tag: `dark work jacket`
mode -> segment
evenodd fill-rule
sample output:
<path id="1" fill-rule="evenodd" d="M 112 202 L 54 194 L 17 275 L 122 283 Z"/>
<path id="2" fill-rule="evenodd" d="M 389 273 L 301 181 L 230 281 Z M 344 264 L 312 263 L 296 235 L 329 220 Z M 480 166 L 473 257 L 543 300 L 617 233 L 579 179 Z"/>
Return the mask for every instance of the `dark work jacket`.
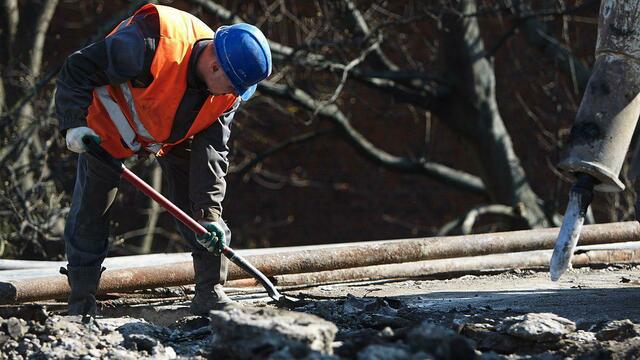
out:
<path id="1" fill-rule="evenodd" d="M 143 12 L 137 14 L 134 22 L 129 26 L 123 27 L 108 37 L 77 51 L 68 57 L 58 77 L 55 102 L 60 132 L 64 135 L 67 129 L 83 126 L 87 126 L 86 117 L 93 98 L 93 89 L 106 85 L 116 85 L 130 81 L 133 87 L 147 87 L 153 80 L 150 70 L 159 36 L 159 21 L 157 12 Z M 222 116 L 208 128 L 172 149 L 167 156 L 178 156 L 190 162 L 189 168 L 190 174 L 189 196 L 193 204 L 193 215 L 198 219 L 216 221 L 222 214 L 222 203 L 226 190 L 226 183 L 224 179 L 228 169 L 227 157 L 229 150 L 227 144 L 230 134 L 230 128 L 234 113 L 231 112 Z M 211 40 L 201 40 L 196 43 L 190 58 L 187 78 L 188 86 L 176 113 L 172 133 L 182 131 L 174 126 L 190 126 L 209 94 L 206 85 L 196 74 L 196 63 L 199 56 Z"/>

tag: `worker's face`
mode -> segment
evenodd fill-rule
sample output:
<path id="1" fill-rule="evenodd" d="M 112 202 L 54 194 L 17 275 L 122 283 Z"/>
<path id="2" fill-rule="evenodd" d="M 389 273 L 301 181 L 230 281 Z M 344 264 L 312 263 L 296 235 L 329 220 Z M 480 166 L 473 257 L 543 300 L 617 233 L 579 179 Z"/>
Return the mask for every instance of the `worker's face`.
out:
<path id="1" fill-rule="evenodd" d="M 213 44 L 210 44 L 201 56 L 202 66 L 201 72 L 203 80 L 206 84 L 209 91 L 212 95 L 233 94 L 237 96 L 239 95 L 235 93 L 235 89 L 221 67 L 218 63 Z"/>

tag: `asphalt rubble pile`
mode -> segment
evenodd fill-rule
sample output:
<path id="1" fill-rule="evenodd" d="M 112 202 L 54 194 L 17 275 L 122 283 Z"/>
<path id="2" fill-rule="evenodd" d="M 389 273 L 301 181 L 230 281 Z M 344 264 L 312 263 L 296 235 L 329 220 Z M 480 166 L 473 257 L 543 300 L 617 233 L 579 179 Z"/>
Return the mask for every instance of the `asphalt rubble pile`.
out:
<path id="1" fill-rule="evenodd" d="M 204 358 L 209 339 L 210 331 L 203 333 L 201 329 L 208 329 L 208 320 L 200 318 L 186 320 L 169 327 L 162 327 L 151 324 L 142 319 L 128 318 L 93 319 L 74 316 L 49 315 L 43 318 L 29 320 L 13 317 L 0 319 L 0 359 L 137 359 L 142 358 L 165 359 L 174 359 L 178 357 L 177 352 L 181 352 L 185 357 Z M 199 324 L 191 324 L 194 320 Z"/>
<path id="2" fill-rule="evenodd" d="M 164 359 L 355 359 L 363 360 L 396 359 L 627 359 L 640 357 L 640 325 L 627 320 L 576 323 L 551 313 L 519 313 L 508 310 L 494 310 L 489 307 L 454 309 L 445 312 L 410 306 L 398 299 L 349 296 L 345 298 L 313 301 L 294 311 L 279 309 L 263 304 L 240 305 L 212 312 L 210 317 L 185 316 L 169 326 L 161 326 L 136 317 L 87 318 L 49 314 L 41 307 L 21 308 L 10 313 L 0 311 L 0 359 L 137 359 L 141 358 Z"/>

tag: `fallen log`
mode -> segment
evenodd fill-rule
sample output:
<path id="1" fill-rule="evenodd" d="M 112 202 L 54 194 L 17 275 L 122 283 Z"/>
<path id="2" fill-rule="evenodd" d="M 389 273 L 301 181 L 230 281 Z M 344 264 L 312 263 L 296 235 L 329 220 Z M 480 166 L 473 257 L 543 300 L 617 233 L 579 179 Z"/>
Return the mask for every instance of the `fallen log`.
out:
<path id="1" fill-rule="evenodd" d="M 553 248 L 559 229 L 552 228 L 510 232 L 388 241 L 380 241 L 354 246 L 330 246 L 314 249 L 248 256 L 249 261 L 267 276 L 308 273 L 387 264 L 393 264 L 426 260 L 467 257 L 503 253 L 539 250 Z M 192 284 L 194 275 L 192 261 L 166 265 L 105 271 L 101 280 L 99 293 L 126 292 L 141 289 Z M 69 291 L 65 276 L 48 277 L 0 282 L 0 304 L 8 304 L 47 299 L 65 298 Z M 580 240 L 580 245 L 586 245 L 635 241 L 640 240 L 640 223 L 634 222 L 588 225 L 584 227 Z M 230 266 L 228 280 L 247 278 L 238 267 Z"/>

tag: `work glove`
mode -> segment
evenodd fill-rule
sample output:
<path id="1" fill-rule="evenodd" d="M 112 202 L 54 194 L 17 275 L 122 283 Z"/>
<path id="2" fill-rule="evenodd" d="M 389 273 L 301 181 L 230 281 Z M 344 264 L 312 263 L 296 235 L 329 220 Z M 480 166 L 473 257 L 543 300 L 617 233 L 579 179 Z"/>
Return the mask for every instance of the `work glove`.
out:
<path id="1" fill-rule="evenodd" d="M 211 252 L 219 256 L 226 245 L 225 238 L 225 232 L 219 224 L 215 222 L 199 222 L 208 232 L 202 235 L 196 236 L 197 241 L 210 252 Z"/>
<path id="2" fill-rule="evenodd" d="M 100 143 L 101 139 L 93 129 L 86 127 L 75 127 L 67 130 L 65 139 L 66 141 L 67 148 L 72 151 L 78 153 L 83 153 L 88 150 L 86 146 L 83 141 L 83 138 L 86 136 L 92 137 L 96 143 Z"/>

